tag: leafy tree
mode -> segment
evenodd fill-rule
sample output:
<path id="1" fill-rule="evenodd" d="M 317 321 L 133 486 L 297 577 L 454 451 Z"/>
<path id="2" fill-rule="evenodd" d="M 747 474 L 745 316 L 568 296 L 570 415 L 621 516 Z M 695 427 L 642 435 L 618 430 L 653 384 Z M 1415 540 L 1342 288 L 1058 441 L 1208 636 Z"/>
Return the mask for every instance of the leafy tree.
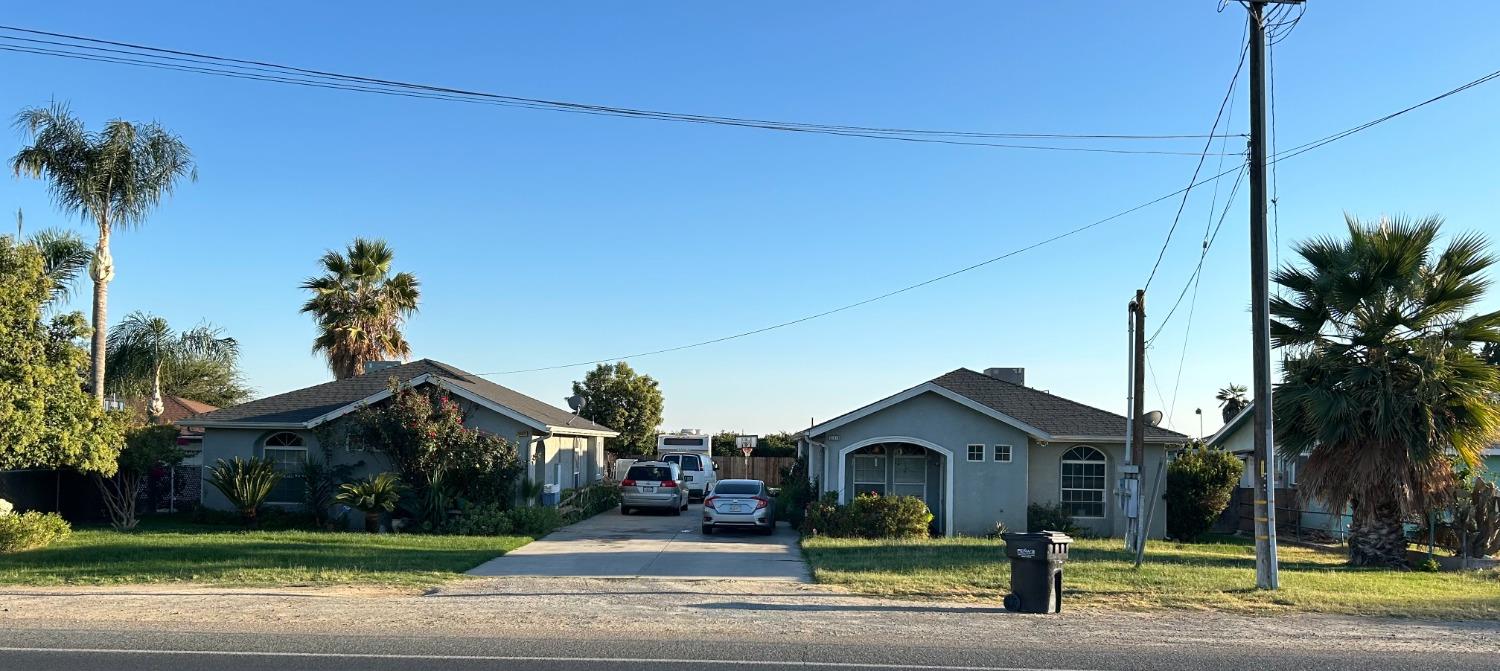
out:
<path id="1" fill-rule="evenodd" d="M 73 339 L 88 332 L 79 313 L 56 315 L 46 325 L 41 321 L 43 306 L 50 298 L 52 283 L 45 274 L 42 256 L 31 246 L 17 243 L 9 236 L 0 236 L 0 449 L 0 469 L 31 468 L 73 468 L 87 472 L 113 473 L 124 441 L 122 420 L 107 413 L 81 389 L 79 374 L 88 359 Z"/>
<path id="2" fill-rule="evenodd" d="M 25 132 L 32 144 L 21 149 L 11 160 L 14 174 L 46 179 L 53 201 L 65 212 L 78 215 L 95 226 L 98 234 L 89 275 L 94 281 L 90 384 L 96 401 L 103 403 L 105 383 L 108 285 L 116 274 L 109 246 L 111 233 L 141 225 L 149 214 L 183 177 L 196 181 L 196 171 L 190 150 L 180 139 L 156 123 L 138 124 L 117 119 L 108 122 L 101 132 L 88 131 L 81 120 L 74 116 L 65 104 L 53 103 L 49 108 L 24 108 L 15 118 L 15 125 Z"/>
<path id="3" fill-rule="evenodd" d="M 219 459 L 209 470 L 208 483 L 221 492 L 234 508 L 239 511 L 246 525 L 252 528 L 257 527 L 259 510 L 282 477 L 273 460 L 262 458 L 252 458 L 247 460 L 235 457 L 229 461 Z"/>
<path id="4" fill-rule="evenodd" d="M 1221 414 L 1224 422 L 1228 423 L 1251 403 L 1246 395 L 1248 391 L 1246 386 L 1232 383 L 1230 385 L 1219 390 L 1214 398 L 1220 402 Z"/>
<path id="5" fill-rule="evenodd" d="M 1481 348 L 1480 355 L 1481 359 L 1487 363 L 1494 366 L 1500 366 L 1500 343 L 1484 343 Z"/>
<path id="6" fill-rule="evenodd" d="M 108 476 L 95 472 L 91 478 L 101 493 L 113 527 L 118 530 L 127 531 L 134 529 L 138 522 L 136 503 L 144 481 L 152 469 L 158 466 L 176 466 L 186 455 L 177 447 L 178 429 L 175 425 L 156 425 L 131 428 L 126 434 L 126 443 L 118 458 L 116 472 Z"/>
<path id="7" fill-rule="evenodd" d="M 625 361 L 612 364 L 601 364 L 587 374 L 583 381 L 575 381 L 572 386 L 573 393 L 584 397 L 585 403 L 580 413 L 583 417 L 619 432 L 620 436 L 606 440 L 606 449 L 619 454 L 652 454 L 655 450 L 655 435 L 661 422 L 664 400 L 657 381 L 647 375 L 637 374 Z"/>
<path id="8" fill-rule="evenodd" d="M 1168 464 L 1166 496 L 1167 506 L 1167 533 L 1169 537 L 1191 542 L 1206 533 L 1228 505 L 1244 466 L 1239 458 L 1223 450 L 1213 449 L 1198 444 L 1189 448 Z"/>
<path id="9" fill-rule="evenodd" d="M 218 400 L 242 401 L 246 389 L 236 383 L 239 378 L 237 368 L 238 344 L 233 338 L 223 337 L 221 330 L 209 325 L 202 325 L 180 333 L 172 329 L 164 318 L 138 311 L 127 316 L 109 336 L 106 386 L 110 392 L 129 397 L 148 397 L 147 412 L 152 422 L 162 414 L 164 393 L 211 403 Z M 230 382 L 229 388 L 211 389 L 199 388 L 192 391 L 204 392 L 215 400 L 185 396 L 182 382 L 212 379 Z M 203 376 L 184 379 L 179 374 L 193 372 Z M 204 369 L 213 367 L 223 369 L 216 374 Z"/>
<path id="10" fill-rule="evenodd" d="M 1488 286 L 1483 273 L 1495 262 L 1481 236 L 1467 233 L 1453 238 L 1440 253 L 1433 249 L 1442 222 L 1438 218 L 1389 220 L 1370 225 L 1349 217 L 1347 238 L 1317 238 L 1297 244 L 1301 265 L 1287 265 L 1273 275 L 1286 294 L 1272 300 L 1272 337 L 1285 350 L 1284 379 L 1277 387 L 1274 403 L 1278 449 L 1288 460 L 1310 450 L 1309 460 L 1300 473 L 1299 489 L 1338 510 L 1352 504 L 1349 550 L 1352 565 L 1406 566 L 1406 545 L 1402 524 L 1404 517 L 1436 508 L 1449 498 L 1455 479 L 1449 451 L 1468 469 L 1478 466 L 1481 452 L 1500 428 L 1500 371 L 1478 360 L 1474 345 L 1500 342 L 1500 313 L 1470 314 Z"/>
<path id="11" fill-rule="evenodd" d="M 795 434 L 790 432 L 775 432 L 758 437 L 756 446 L 752 452 L 752 456 L 761 457 L 781 457 L 796 456 L 796 442 Z M 737 439 L 740 433 L 732 431 L 722 431 L 712 436 L 712 451 L 715 456 L 726 456 L 739 457 L 744 455 L 737 445 Z"/>
<path id="12" fill-rule="evenodd" d="M 394 251 L 382 240 L 356 239 L 342 254 L 335 250 L 326 251 L 320 262 L 326 274 L 308 279 L 301 286 L 314 294 L 300 310 L 313 315 L 319 330 L 312 349 L 324 355 L 337 380 L 362 374 L 366 363 L 391 358 L 405 359 L 410 356 L 410 348 L 401 331 L 404 321 L 417 311 L 420 296 L 419 283 L 413 274 L 406 272 L 391 274 Z"/>

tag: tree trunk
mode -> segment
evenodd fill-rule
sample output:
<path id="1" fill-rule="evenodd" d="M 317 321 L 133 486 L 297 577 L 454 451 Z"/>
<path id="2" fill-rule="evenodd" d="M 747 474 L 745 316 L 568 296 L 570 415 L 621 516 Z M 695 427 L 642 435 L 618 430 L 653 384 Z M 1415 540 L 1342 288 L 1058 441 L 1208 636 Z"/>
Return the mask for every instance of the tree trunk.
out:
<path id="1" fill-rule="evenodd" d="M 105 360 L 107 328 L 107 305 L 108 283 L 114 278 L 114 269 L 109 250 L 109 226 L 107 221 L 102 221 L 90 274 L 94 284 L 92 313 L 91 362 L 91 372 L 92 392 L 96 400 L 102 405 L 105 397 Z"/>
<path id="2" fill-rule="evenodd" d="M 372 533 L 378 533 L 380 530 L 380 513 L 377 511 L 367 511 L 365 514 L 365 531 Z"/>
<path id="3" fill-rule="evenodd" d="M 107 478 L 97 473 L 92 473 L 92 479 L 101 493 L 104 502 L 114 528 L 121 531 L 128 531 L 137 527 L 136 503 L 140 482 L 140 474 L 121 471 Z"/>
<path id="4" fill-rule="evenodd" d="M 1408 568 L 1406 541 L 1399 508 L 1395 503 L 1363 504 L 1356 501 L 1353 506 L 1353 519 L 1349 531 L 1349 560 L 1351 565 L 1403 569 Z"/>
<path id="5" fill-rule="evenodd" d="M 160 419 L 164 411 L 164 399 L 161 391 L 160 374 L 161 364 L 158 362 L 154 367 L 153 373 L 154 373 L 152 390 L 150 398 L 147 405 L 148 423 L 153 424 L 160 424 Z"/>

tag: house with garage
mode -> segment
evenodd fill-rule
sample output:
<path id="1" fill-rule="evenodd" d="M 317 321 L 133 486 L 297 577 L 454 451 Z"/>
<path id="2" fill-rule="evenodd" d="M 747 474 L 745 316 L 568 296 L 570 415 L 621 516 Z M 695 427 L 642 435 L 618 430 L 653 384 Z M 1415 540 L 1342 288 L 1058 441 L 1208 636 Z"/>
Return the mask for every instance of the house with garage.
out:
<path id="1" fill-rule="evenodd" d="M 1123 536 L 1127 523 L 1118 501 L 1120 466 L 1126 463 L 1126 417 L 1026 386 L 1021 368 L 989 368 L 983 373 L 961 368 L 811 427 L 799 434 L 799 453 L 808 459 L 809 471 L 824 492 L 835 492 L 843 503 L 862 492 L 920 497 L 933 512 L 935 531 L 945 535 L 982 535 L 993 531 L 997 522 L 1017 530 L 1025 529 L 1028 504 L 1064 505 L 1079 526 L 1100 536 Z M 1145 454 L 1141 469 L 1149 497 L 1155 475 L 1169 452 L 1186 444 L 1189 437 L 1158 427 L 1145 427 Z M 1165 510 L 1157 509 L 1149 533 L 1154 538 L 1165 534 Z"/>
<path id="2" fill-rule="evenodd" d="M 357 448 L 333 439 L 340 419 L 365 406 L 378 404 L 391 396 L 391 380 L 411 388 L 439 388 L 461 407 L 467 426 L 513 441 L 532 481 L 561 491 L 590 484 L 605 478 L 604 439 L 619 435 L 613 430 L 450 365 L 429 359 L 406 362 L 379 362 L 367 367 L 365 374 L 309 387 L 186 418 L 180 424 L 202 431 L 201 452 L 203 463 L 210 466 L 220 459 L 262 457 L 274 460 L 283 477 L 267 503 L 294 507 L 304 502 L 301 468 L 309 459 L 352 466 L 354 478 L 393 469 L 379 449 Z M 216 489 L 203 485 L 201 503 L 209 508 L 229 509 L 229 503 Z"/>

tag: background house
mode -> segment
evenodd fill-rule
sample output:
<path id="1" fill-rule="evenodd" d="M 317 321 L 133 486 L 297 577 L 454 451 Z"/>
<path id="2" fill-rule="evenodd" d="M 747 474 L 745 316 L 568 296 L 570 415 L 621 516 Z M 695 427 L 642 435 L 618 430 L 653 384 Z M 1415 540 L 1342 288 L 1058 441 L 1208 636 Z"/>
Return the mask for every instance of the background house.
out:
<path id="1" fill-rule="evenodd" d="M 1239 485 L 1216 527 L 1217 531 L 1253 533 L 1254 519 L 1255 479 L 1261 468 L 1254 455 L 1254 404 L 1253 401 L 1204 442 L 1209 446 L 1225 450 L 1239 457 L 1244 465 Z M 1277 520 L 1278 528 L 1297 532 L 1299 536 L 1315 530 L 1336 538 L 1342 537 L 1347 525 L 1345 517 L 1328 512 L 1327 507 L 1314 500 L 1303 500 L 1297 485 L 1298 469 L 1308 460 L 1305 454 L 1294 460 L 1285 459 L 1277 455 L 1278 450 L 1274 444 L 1271 448 L 1275 473 Z"/>
<path id="2" fill-rule="evenodd" d="M 1025 529 L 1028 504 L 1064 504 L 1079 526 L 1099 535 L 1123 536 L 1126 524 L 1116 499 L 1120 465 L 1125 462 L 1125 417 L 1025 386 L 1023 368 L 993 368 L 981 373 L 962 368 L 812 427 L 799 434 L 799 451 L 808 457 L 810 474 L 825 492 L 836 492 L 843 502 L 864 491 L 921 497 L 934 513 L 936 530 L 945 535 L 990 533 L 1000 521 L 1011 529 Z M 1168 448 L 1183 446 L 1189 437 L 1157 427 L 1147 427 L 1143 478 L 1149 491 Z M 1155 538 L 1165 534 L 1165 511 L 1158 508 L 1149 533 Z"/>
<path id="3" fill-rule="evenodd" d="M 332 435 L 338 421 L 361 407 L 382 402 L 391 396 L 390 380 L 416 388 L 440 387 L 463 408 L 466 425 L 513 441 L 532 481 L 565 490 L 590 484 L 605 477 L 603 439 L 617 435 L 615 431 L 441 362 L 425 359 L 370 370 L 362 375 L 305 388 L 192 417 L 181 424 L 203 430 L 202 460 L 209 465 L 220 459 L 264 457 L 274 460 L 285 476 L 267 503 L 300 506 L 304 500 L 299 472 L 309 458 L 353 466 L 355 478 L 392 469 L 387 459 L 379 452 L 323 443 L 319 436 Z M 227 509 L 230 505 L 217 490 L 205 485 L 201 502 L 207 507 Z"/>

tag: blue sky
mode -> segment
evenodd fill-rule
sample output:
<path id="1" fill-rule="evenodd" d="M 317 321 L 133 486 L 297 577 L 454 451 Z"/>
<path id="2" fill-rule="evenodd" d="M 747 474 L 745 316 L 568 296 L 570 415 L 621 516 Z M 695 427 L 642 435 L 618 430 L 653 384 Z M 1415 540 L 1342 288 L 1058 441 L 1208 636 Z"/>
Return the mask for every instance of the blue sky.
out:
<path id="1" fill-rule="evenodd" d="M 110 322 L 137 308 L 159 313 L 181 327 L 208 319 L 241 341 L 249 381 L 264 395 L 327 380 L 298 286 L 323 250 L 368 235 L 393 243 L 399 267 L 421 277 L 425 302 L 407 331 L 415 353 L 480 373 L 609 357 L 718 337 L 849 303 L 998 255 L 1183 187 L 1195 157 L 1064 153 L 912 144 L 552 113 L 366 95 L 1 53 L 0 112 L 64 99 L 93 126 L 113 117 L 163 122 L 196 152 L 202 179 L 184 187 L 141 228 L 116 236 Z M 1207 0 L 1153 5 L 1086 2 L 962 3 L 935 8 L 904 3 L 468 3 L 416 10 L 411 3 L 33 3 L 9 7 L 5 24 L 376 76 L 528 96 L 685 112 L 875 126 L 1060 133 L 1206 133 L 1239 55 L 1244 11 Z M 1124 407 L 1125 303 L 1145 279 L 1177 208 L 1175 199 L 996 264 L 888 300 L 766 334 L 630 362 L 662 382 L 668 427 L 759 432 L 801 428 L 959 367 L 1025 366 L 1031 385 L 1115 411 Z M 1295 31 L 1275 48 L 1278 135 L 1284 148 L 1359 124 L 1500 68 L 1500 6 L 1472 0 L 1425 12 L 1393 2 L 1315 3 Z M 1279 166 L 1280 244 L 1341 230 L 1343 214 L 1444 214 L 1452 230 L 1478 230 L 1500 239 L 1494 122 L 1500 84 L 1494 82 Z M 1180 313 L 1154 347 L 1148 408 L 1168 408 L 1172 426 L 1189 433 L 1218 424 L 1212 393 L 1229 382 L 1250 382 L 1247 221 L 1243 191 L 1208 259 L 1189 339 Z M 1195 264 L 1214 189 L 1195 190 L 1147 300 L 1159 320 Z M 24 209 L 28 228 L 75 224 L 51 208 L 41 182 L 0 179 L 0 210 Z M 557 404 L 585 368 L 496 376 L 498 382 Z M 1247 129 L 1245 88 L 1237 92 L 1231 129 Z M 1150 147 L 1197 151 L 1194 141 Z"/>

